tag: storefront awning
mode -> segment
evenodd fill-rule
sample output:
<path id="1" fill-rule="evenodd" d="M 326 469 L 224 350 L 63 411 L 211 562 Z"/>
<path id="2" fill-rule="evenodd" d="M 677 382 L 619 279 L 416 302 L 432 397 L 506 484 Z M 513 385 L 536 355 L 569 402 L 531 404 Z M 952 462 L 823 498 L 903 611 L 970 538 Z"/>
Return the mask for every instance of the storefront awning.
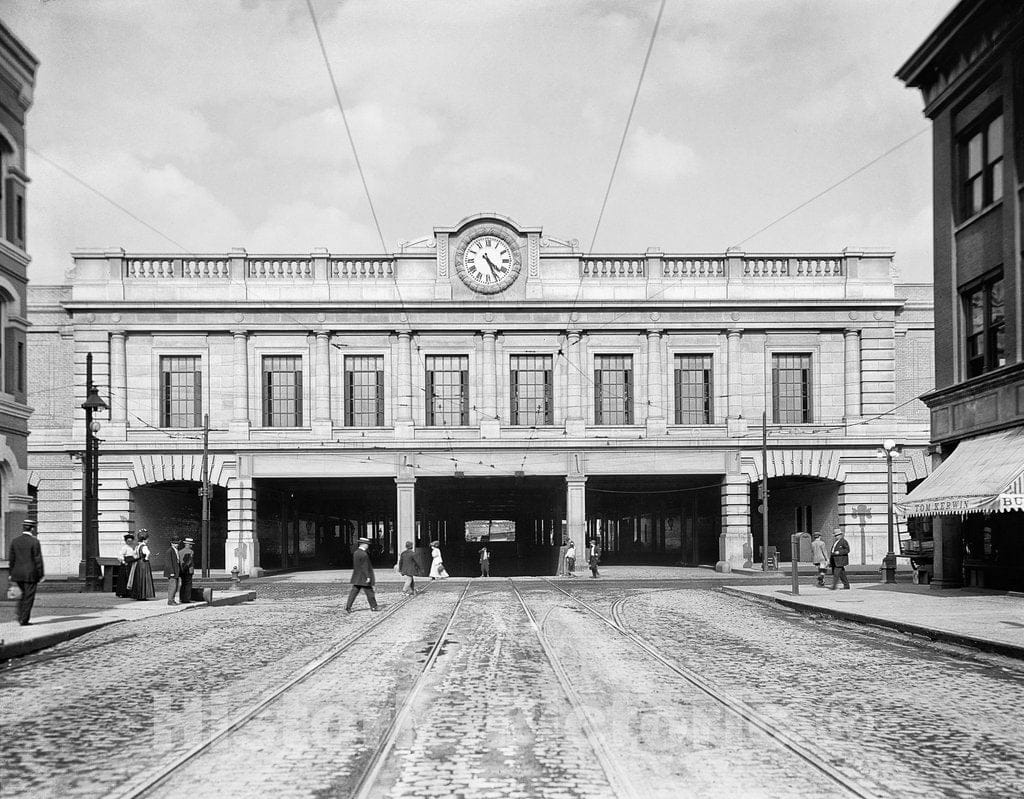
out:
<path id="1" fill-rule="evenodd" d="M 1020 427 L 963 440 L 955 451 L 928 477 L 897 504 L 898 511 L 907 516 L 957 515 L 1024 510 L 1024 428 Z"/>

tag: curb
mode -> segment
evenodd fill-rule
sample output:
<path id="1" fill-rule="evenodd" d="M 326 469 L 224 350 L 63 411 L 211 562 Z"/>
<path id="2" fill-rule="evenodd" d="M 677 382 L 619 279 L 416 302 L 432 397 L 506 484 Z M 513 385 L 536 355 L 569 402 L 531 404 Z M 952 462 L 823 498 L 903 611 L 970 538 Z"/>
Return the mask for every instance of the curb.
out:
<path id="1" fill-rule="evenodd" d="M 720 589 L 729 595 L 764 604 L 778 604 L 803 613 L 820 613 L 841 619 L 925 637 L 933 641 L 958 645 L 1011 658 L 1024 660 L 1024 647 L 1006 644 L 972 636 L 945 631 L 908 622 L 881 619 L 841 609 L 811 605 L 784 598 L 764 596 L 752 594 L 726 586 Z"/>
<path id="2" fill-rule="evenodd" d="M 143 620 L 141 619 L 128 619 L 119 617 L 80 623 L 67 629 L 43 632 L 25 640 L 7 643 L 0 639 L 0 663 L 52 647 L 56 645 L 111 625 Z M 234 605 L 255 600 L 256 591 L 219 591 L 209 588 L 203 588 L 203 603 L 196 602 L 193 606 L 184 608 L 184 611 L 197 610 L 206 606 L 221 606 Z"/>
<path id="3" fill-rule="evenodd" d="M 118 618 L 90 623 L 59 631 L 49 632 L 22 641 L 7 643 L 0 641 L 0 662 L 24 656 L 56 645 L 102 628 L 116 624 L 125 622 L 125 619 Z"/>

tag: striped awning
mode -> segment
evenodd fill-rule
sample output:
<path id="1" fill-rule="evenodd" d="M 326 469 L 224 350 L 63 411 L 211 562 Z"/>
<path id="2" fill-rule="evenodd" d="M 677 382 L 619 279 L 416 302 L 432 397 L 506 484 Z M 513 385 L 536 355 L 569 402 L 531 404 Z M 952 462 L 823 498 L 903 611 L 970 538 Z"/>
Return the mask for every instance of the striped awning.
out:
<path id="1" fill-rule="evenodd" d="M 927 478 L 895 506 L 905 516 L 957 515 L 1024 510 L 1024 426 L 963 440 L 953 453 Z"/>

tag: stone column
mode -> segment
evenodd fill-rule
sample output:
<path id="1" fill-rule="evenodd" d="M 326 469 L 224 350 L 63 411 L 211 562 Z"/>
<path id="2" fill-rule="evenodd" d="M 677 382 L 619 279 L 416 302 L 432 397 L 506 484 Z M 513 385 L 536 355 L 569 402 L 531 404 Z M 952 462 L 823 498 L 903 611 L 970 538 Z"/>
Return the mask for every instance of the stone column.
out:
<path id="1" fill-rule="evenodd" d="M 741 567 L 750 567 L 752 563 L 752 548 L 750 518 L 750 487 L 747 475 L 741 472 L 725 474 L 721 483 L 721 529 L 719 547 L 719 562 L 729 563 L 729 569 Z M 725 570 L 725 567 L 719 566 L 719 570 Z"/>
<path id="2" fill-rule="evenodd" d="M 123 437 L 127 424 L 127 398 L 128 392 L 126 368 L 126 335 L 124 331 L 111 332 L 110 349 L 110 426 L 115 429 L 110 431 L 111 435 L 117 434 Z"/>
<path id="3" fill-rule="evenodd" d="M 397 411 L 395 415 L 395 432 L 396 438 L 412 438 L 414 425 L 412 412 L 413 388 L 411 348 L 412 333 L 407 331 L 398 332 L 397 395 Z"/>
<path id="4" fill-rule="evenodd" d="M 566 350 L 565 354 L 567 365 L 568 381 L 567 414 L 565 422 L 566 434 L 576 436 L 584 436 L 586 426 L 584 388 L 584 369 L 582 353 L 582 335 L 580 331 L 569 330 L 566 335 Z"/>
<path id="5" fill-rule="evenodd" d="M 861 358 L 860 335 L 859 331 L 855 329 L 844 330 L 845 355 L 845 419 L 850 420 L 858 419 L 861 415 Z"/>
<path id="6" fill-rule="evenodd" d="M 585 488 L 587 477 L 581 474 L 571 474 L 566 477 L 567 490 L 566 509 L 567 533 L 576 546 L 577 554 L 577 564 L 586 563 L 586 511 Z"/>
<path id="7" fill-rule="evenodd" d="M 249 411 L 247 331 L 241 330 L 232 331 L 234 347 L 233 370 L 234 397 L 232 418 L 229 425 L 229 429 L 232 433 L 247 437 L 250 425 Z"/>
<path id="8" fill-rule="evenodd" d="M 232 567 L 237 566 L 241 575 L 261 576 L 258 539 L 255 528 L 256 510 L 256 501 L 252 477 L 236 478 L 229 478 L 227 489 L 227 539 L 225 543 L 225 568 L 229 573 Z"/>
<path id="9" fill-rule="evenodd" d="M 497 438 L 500 434 L 500 424 L 497 415 L 496 351 L 495 353 L 496 332 L 492 330 L 484 330 L 482 334 L 483 353 L 482 366 L 482 406 L 479 423 L 482 438 Z"/>
<path id="10" fill-rule="evenodd" d="M 647 340 L 647 392 L 648 396 L 646 426 L 646 432 L 648 436 L 659 436 L 667 434 L 667 416 L 663 390 L 662 335 L 662 330 L 648 330 L 646 334 Z"/>
<path id="11" fill-rule="evenodd" d="M 742 380 L 741 357 L 741 341 L 742 331 L 738 329 L 728 329 L 727 334 L 727 378 L 728 418 L 733 419 L 739 418 L 742 414 Z"/>
<path id="12" fill-rule="evenodd" d="M 333 431 L 333 427 L 330 403 L 331 398 L 330 363 L 330 333 L 326 331 L 318 331 L 316 335 L 314 379 L 315 383 L 314 406 L 312 431 L 314 435 L 330 437 Z"/>
<path id="13" fill-rule="evenodd" d="M 405 469 L 395 478 L 396 486 L 396 510 L 398 545 L 399 551 L 404 550 L 405 541 L 413 541 L 415 547 L 418 543 L 416 537 L 416 520 L 415 489 L 416 479 L 410 468 L 407 473 Z"/>

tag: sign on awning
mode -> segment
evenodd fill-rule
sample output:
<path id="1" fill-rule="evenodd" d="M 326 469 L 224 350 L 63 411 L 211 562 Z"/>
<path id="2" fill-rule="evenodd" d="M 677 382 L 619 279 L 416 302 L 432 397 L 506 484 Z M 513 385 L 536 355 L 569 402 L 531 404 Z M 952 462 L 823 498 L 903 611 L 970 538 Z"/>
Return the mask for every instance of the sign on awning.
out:
<path id="1" fill-rule="evenodd" d="M 1024 510 L 1024 427 L 984 435 L 962 441 L 954 452 L 927 478 L 895 506 L 904 516 L 964 515 L 971 513 L 986 513 Z"/>

